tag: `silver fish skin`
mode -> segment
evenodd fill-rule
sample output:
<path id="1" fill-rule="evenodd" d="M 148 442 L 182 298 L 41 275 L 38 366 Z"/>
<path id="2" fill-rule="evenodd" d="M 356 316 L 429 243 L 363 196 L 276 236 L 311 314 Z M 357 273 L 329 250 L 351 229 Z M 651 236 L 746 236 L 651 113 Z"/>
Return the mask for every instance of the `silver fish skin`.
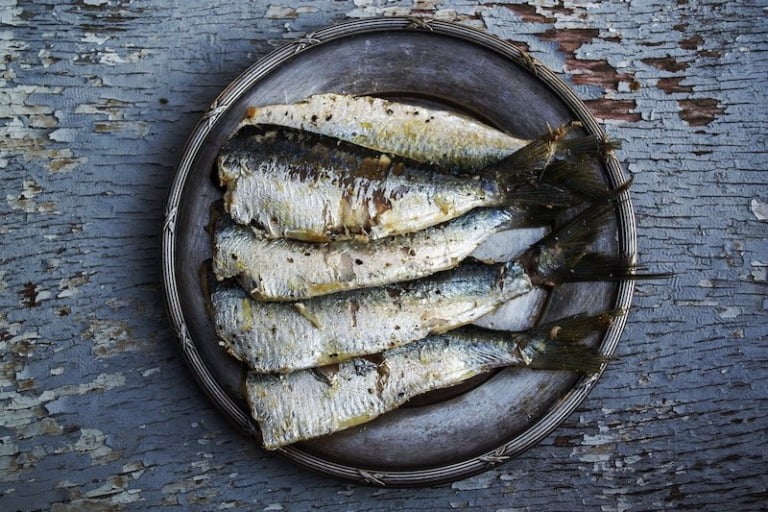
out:
<path id="1" fill-rule="evenodd" d="M 239 287 L 220 287 L 211 297 L 216 332 L 228 352 L 245 363 L 251 370 L 262 373 L 281 373 L 336 363 L 356 357 L 380 352 L 467 324 L 492 311 L 506 301 L 526 293 L 532 289 L 529 278 L 517 263 L 506 263 L 493 265 L 465 264 L 452 271 L 396 286 L 373 288 L 315 298 L 298 303 L 261 302 L 253 300 Z"/>
<path id="2" fill-rule="evenodd" d="M 596 353 L 582 346 L 565 344 L 556 340 L 568 331 L 567 318 L 562 325 L 553 325 L 518 334 L 469 328 L 462 328 L 383 352 L 377 360 L 361 358 L 341 363 L 337 369 L 303 370 L 284 375 L 250 373 L 246 380 L 246 396 L 254 419 L 259 423 L 265 448 L 272 450 L 291 443 L 333 433 L 371 420 L 402 405 L 412 397 L 437 389 L 451 386 L 492 369 L 511 365 L 547 369 L 550 362 L 553 369 L 566 369 L 590 373 L 598 370 L 603 361 Z M 605 328 L 604 320 L 595 324 L 593 328 Z"/>
<path id="3" fill-rule="evenodd" d="M 226 144 L 218 157 L 218 171 L 221 184 L 225 186 L 224 207 L 236 222 L 258 226 L 271 238 L 289 238 L 314 242 L 353 238 L 372 239 L 418 231 L 459 216 L 477 207 L 503 206 L 510 194 L 495 180 L 453 175 L 431 166 L 393 157 L 323 136 L 279 127 L 245 137 L 236 137 Z"/>
<path id="4" fill-rule="evenodd" d="M 249 107 L 242 125 L 281 125 L 337 138 L 371 149 L 404 157 L 420 162 L 431 163 L 456 171 L 477 171 L 508 156 L 529 142 L 512 136 L 466 116 L 445 110 L 429 108 L 375 97 L 326 93 L 313 95 L 296 103 Z"/>
<path id="5" fill-rule="evenodd" d="M 220 215 L 215 224 L 213 269 L 218 281 L 235 277 L 244 289 L 255 299 L 265 301 L 293 301 L 338 292 L 413 280 L 456 267 L 492 234 L 528 223 L 528 215 L 524 210 L 502 209 L 480 209 L 446 223 L 414 233 L 376 240 L 367 243 L 356 240 L 344 240 L 322 244 L 284 239 L 270 239 L 255 229 L 235 223 L 225 215 Z"/>

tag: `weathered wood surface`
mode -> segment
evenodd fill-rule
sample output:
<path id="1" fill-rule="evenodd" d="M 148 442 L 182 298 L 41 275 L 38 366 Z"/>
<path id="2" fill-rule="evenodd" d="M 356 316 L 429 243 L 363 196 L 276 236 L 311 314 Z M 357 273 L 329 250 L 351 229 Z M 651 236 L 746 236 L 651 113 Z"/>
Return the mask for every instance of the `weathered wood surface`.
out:
<path id="1" fill-rule="evenodd" d="M 765 510 L 768 499 L 768 423 L 768 191 L 766 170 L 768 45 L 765 1 L 524 2 L 414 1 L 357 0 L 290 3 L 235 0 L 220 3 L 83 0 L 72 2 L 0 0 L 0 165 L 2 169 L 0 279 L 0 500 L 1 510 L 155 510 L 163 504 L 182 510 L 446 510 L 628 510 L 691 509 Z M 519 43 L 569 81 L 624 146 L 619 155 L 633 177 L 641 260 L 652 268 L 677 272 L 673 282 L 640 284 L 616 360 L 583 405 L 548 439 L 522 456 L 480 476 L 439 488 L 400 490 L 355 486 L 311 474 L 262 451 L 228 424 L 198 388 L 184 364 L 163 310 L 159 239 L 165 195 L 187 134 L 220 90 L 250 64 L 280 43 L 347 17 L 403 14 L 456 20 Z"/>

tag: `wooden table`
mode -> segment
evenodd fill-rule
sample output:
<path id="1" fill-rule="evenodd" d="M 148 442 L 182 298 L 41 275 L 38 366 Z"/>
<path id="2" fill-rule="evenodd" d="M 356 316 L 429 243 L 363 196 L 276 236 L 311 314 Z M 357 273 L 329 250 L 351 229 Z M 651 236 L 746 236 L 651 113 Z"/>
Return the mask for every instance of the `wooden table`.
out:
<path id="1" fill-rule="evenodd" d="M 156 510 L 164 504 L 179 510 L 515 510 L 765 510 L 768 497 L 766 417 L 768 413 L 768 191 L 766 171 L 768 45 L 765 2 L 659 1 L 575 5 L 570 2 L 373 1 L 267 2 L 236 0 L 221 3 L 88 0 L 69 3 L 3 1 L 0 10 L 0 165 L 3 170 L 0 263 L 0 510 Z M 641 261 L 654 269 L 677 272 L 673 281 L 640 283 L 616 359 L 579 410 L 539 446 L 487 473 L 446 486 L 422 489 L 383 489 L 354 485 L 306 472 L 260 449 L 230 425 L 197 386 L 184 363 L 165 314 L 161 287 L 160 236 L 166 193 L 185 139 L 215 96 L 245 68 L 280 44 L 342 19 L 379 15 L 408 15 L 458 21 L 519 44 L 569 82 L 623 146 L 619 155 L 632 177 Z"/>

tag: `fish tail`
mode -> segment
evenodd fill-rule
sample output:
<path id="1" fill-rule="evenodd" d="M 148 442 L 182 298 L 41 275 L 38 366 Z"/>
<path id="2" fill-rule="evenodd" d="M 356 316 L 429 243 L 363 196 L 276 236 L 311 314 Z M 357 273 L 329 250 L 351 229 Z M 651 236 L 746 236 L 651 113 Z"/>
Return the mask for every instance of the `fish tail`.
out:
<path id="1" fill-rule="evenodd" d="M 588 159 L 582 156 L 571 160 L 557 160 L 542 171 L 539 178 L 539 182 L 546 185 L 550 188 L 555 188 L 572 197 L 575 195 L 590 202 L 601 201 L 615 197 L 629 188 L 632 182 L 632 177 L 614 189 L 610 189 L 594 170 L 593 165 Z"/>
<path id="2" fill-rule="evenodd" d="M 531 369 L 544 370 L 564 370 L 573 371 L 589 375 L 599 372 L 604 364 L 610 359 L 600 354 L 597 350 L 580 345 L 577 345 L 550 340 L 549 342 L 542 344 L 537 343 L 529 344 L 526 348 L 531 359 L 526 366 Z"/>
<path id="3" fill-rule="evenodd" d="M 615 203 L 612 199 L 598 203 L 588 208 L 558 229 L 544 237 L 530 247 L 519 259 L 534 284 L 541 286 L 554 286 L 562 282 L 563 276 L 579 262 L 589 251 L 589 247 L 594 241 L 597 234 L 611 217 L 614 211 Z"/>
<path id="4" fill-rule="evenodd" d="M 538 174 L 542 170 L 556 161 L 570 159 L 580 155 L 591 155 L 604 158 L 612 152 L 620 148 L 620 143 L 602 136 L 594 135 L 582 135 L 571 137 L 566 137 L 574 127 L 579 127 L 581 123 L 567 123 L 533 140 L 501 161 L 491 165 L 488 169 L 493 169 L 499 172 L 506 172 L 524 179 Z"/>
<path id="5" fill-rule="evenodd" d="M 613 152 L 621 148 L 621 143 L 615 140 L 611 140 L 604 137 L 592 135 L 588 135 L 560 140 L 555 142 L 556 147 L 555 156 L 559 158 L 575 157 L 581 155 L 593 155 L 601 158 L 605 158 Z"/>
<path id="6" fill-rule="evenodd" d="M 521 204 L 529 207 L 536 206 L 540 206 L 552 210 L 557 210 L 572 207 L 582 203 L 584 199 L 583 194 L 565 187 L 544 183 L 531 182 L 529 183 L 515 183 L 510 187 L 504 187 L 504 204 L 511 205 Z"/>
<path id="7" fill-rule="evenodd" d="M 543 324 L 530 329 L 528 333 L 535 337 L 539 337 L 562 342 L 573 342 L 581 340 L 591 333 L 603 331 L 612 325 L 616 318 L 626 313 L 625 309 L 614 309 L 591 315 L 586 313 L 581 313 Z"/>
<path id="8" fill-rule="evenodd" d="M 531 180 L 538 181 L 538 176 L 542 170 L 552 163 L 557 155 L 558 150 L 564 142 L 564 137 L 571 130 L 571 125 L 564 125 L 533 140 L 507 157 L 486 168 L 486 172 L 491 172 L 501 178 L 522 182 Z"/>
<path id="9" fill-rule="evenodd" d="M 595 315 L 580 314 L 571 316 L 535 327 L 526 332 L 528 338 L 527 342 L 521 343 L 520 351 L 527 366 L 534 369 L 567 370 L 588 374 L 595 374 L 609 359 L 594 349 L 573 343 L 582 340 L 590 334 L 605 331 L 612 323 L 615 318 L 625 313 L 625 310 L 617 309 L 603 312 Z"/>
<path id="10" fill-rule="evenodd" d="M 524 208 L 508 208 L 511 220 L 509 225 L 512 227 L 535 226 L 546 226 L 551 225 L 555 222 L 557 218 L 562 212 L 562 208 L 545 203 L 534 203 L 532 204 L 526 204 Z"/>
<path id="11" fill-rule="evenodd" d="M 610 190 L 602 181 L 595 170 L 595 162 L 589 160 L 589 156 L 603 158 L 611 151 L 618 147 L 618 143 L 591 135 L 565 138 L 574 124 L 563 126 L 536 139 L 506 158 L 483 170 L 486 176 L 492 176 L 511 201 L 521 201 L 567 207 L 581 203 L 584 199 L 593 200 L 612 196 L 616 192 Z"/>
<path id="12" fill-rule="evenodd" d="M 545 169 L 536 173 L 531 173 L 527 181 L 519 181 L 516 176 L 506 175 L 500 183 L 506 197 L 505 202 L 511 204 L 539 205 L 552 209 L 558 209 L 567 208 L 582 204 L 585 200 L 591 202 L 604 200 L 613 197 L 625 189 L 624 185 L 619 189 L 613 190 L 609 189 L 594 170 L 592 165 L 585 159 L 577 159 L 573 161 L 558 161 Z"/>
<path id="13" fill-rule="evenodd" d="M 556 275 L 551 276 L 552 280 L 558 282 L 610 281 L 631 280 L 647 280 L 668 279 L 675 276 L 674 272 L 649 272 L 647 267 L 626 262 L 623 258 L 599 253 L 587 253 L 572 266 L 564 269 Z"/>
<path id="14" fill-rule="evenodd" d="M 664 279 L 672 277 L 674 273 L 664 272 L 649 272 L 647 268 L 627 261 L 621 257 L 596 253 L 589 250 L 598 233 L 612 217 L 617 200 L 613 197 L 588 208 L 557 230 L 544 237 L 535 244 L 520 258 L 520 262 L 526 269 L 532 282 L 539 286 L 555 286 L 564 282 L 639 280 Z"/>

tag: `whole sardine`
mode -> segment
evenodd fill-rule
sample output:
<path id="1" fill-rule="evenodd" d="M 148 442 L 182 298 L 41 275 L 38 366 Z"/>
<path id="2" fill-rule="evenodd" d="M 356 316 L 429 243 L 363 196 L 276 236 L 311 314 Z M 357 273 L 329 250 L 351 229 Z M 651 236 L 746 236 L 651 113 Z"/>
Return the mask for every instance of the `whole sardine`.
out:
<path id="1" fill-rule="evenodd" d="M 250 107 L 242 125 L 275 125 L 286 126 L 344 140 L 373 150 L 405 157 L 419 162 L 432 163 L 451 170 L 476 171 L 508 156 L 528 143 L 461 114 L 368 96 L 356 96 L 327 93 L 314 95 L 296 103 Z"/>
<path id="2" fill-rule="evenodd" d="M 384 352 L 375 359 L 356 359 L 339 364 L 337 369 L 303 370 L 284 375 L 250 373 L 246 380 L 246 396 L 254 419 L 259 423 L 265 448 L 274 449 L 284 445 L 336 432 L 371 420 L 403 404 L 411 398 L 432 390 L 451 386 L 494 368 L 516 365 L 530 368 L 570 370 L 589 374 L 598 371 L 604 360 L 597 352 L 580 345 L 570 344 L 571 340 L 581 338 L 591 332 L 605 329 L 617 312 L 596 315 L 571 317 L 518 334 L 474 328 L 463 328 Z"/>
<path id="3" fill-rule="evenodd" d="M 499 163 L 481 177 L 452 174 L 437 167 L 377 152 L 346 142 L 324 136 L 282 127 L 264 127 L 259 133 L 232 138 L 222 149 L 217 160 L 220 183 L 225 186 L 224 207 L 236 222 L 259 227 L 268 238 L 289 238 L 314 242 L 353 238 L 372 239 L 418 231 L 455 218 L 477 207 L 495 207 L 513 204 L 573 204 L 578 199 L 567 186 L 572 181 L 579 182 L 579 175 L 565 176 L 540 172 L 561 152 L 588 151 L 595 148 L 595 139 L 589 137 L 566 141 L 560 132 L 533 142 Z M 555 176 L 560 182 L 548 183 L 550 176 Z"/>
<path id="4" fill-rule="evenodd" d="M 526 272 L 516 263 L 491 265 L 465 264 L 453 271 L 398 285 L 366 289 L 320 297 L 296 303 L 254 301 L 238 286 L 222 286 L 213 293 L 211 299 L 216 333 L 229 353 L 246 363 L 249 369 L 259 372 L 286 372 L 340 362 L 355 357 L 379 352 L 469 323 L 496 308 L 506 301 L 530 291 L 532 286 Z"/>
<path id="5" fill-rule="evenodd" d="M 368 243 L 357 240 L 343 240 L 321 244 L 287 239 L 270 239 L 257 229 L 235 223 L 225 215 L 220 215 L 215 223 L 213 269 L 217 279 L 237 278 L 242 287 L 256 299 L 268 301 L 283 301 L 296 300 L 343 291 L 383 285 L 416 279 L 455 267 L 493 234 L 528 222 L 528 215 L 526 211 L 507 209 L 480 209 L 452 221 L 414 233 L 375 240 Z"/>

